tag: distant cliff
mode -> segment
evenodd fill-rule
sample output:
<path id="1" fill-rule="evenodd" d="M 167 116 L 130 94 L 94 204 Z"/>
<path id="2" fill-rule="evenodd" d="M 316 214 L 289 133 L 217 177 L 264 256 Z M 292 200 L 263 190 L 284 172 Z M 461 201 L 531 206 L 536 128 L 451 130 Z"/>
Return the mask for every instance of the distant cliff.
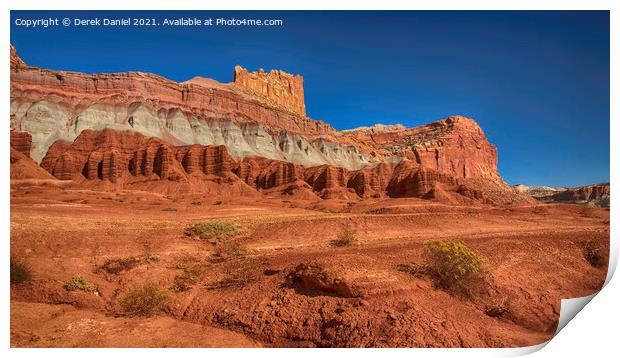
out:
<path id="1" fill-rule="evenodd" d="M 515 187 L 518 191 L 532 196 L 542 201 L 549 202 L 583 203 L 601 207 L 609 207 L 610 201 L 610 183 L 595 184 L 571 188 L 555 188 L 543 186 L 534 186 L 516 185 Z"/>
<path id="2" fill-rule="evenodd" d="M 497 171 L 497 151 L 474 120 L 459 116 L 454 116 L 410 129 L 400 125 L 364 127 L 340 132 L 324 122 L 307 118 L 302 77 L 277 70 L 250 72 L 239 66 L 235 67 L 233 83 L 221 83 L 201 76 L 179 83 L 153 74 L 138 72 L 103 74 L 90 74 L 42 69 L 26 65 L 11 46 L 11 131 L 14 150 L 28 155 L 59 179 L 116 183 L 121 186 L 153 180 L 161 180 L 192 184 L 193 191 L 205 187 L 200 180 L 219 177 L 235 182 L 240 177 L 245 184 L 239 190 L 285 190 L 283 184 L 325 198 L 404 196 L 497 202 L 529 202 L 530 198 L 505 185 Z"/>

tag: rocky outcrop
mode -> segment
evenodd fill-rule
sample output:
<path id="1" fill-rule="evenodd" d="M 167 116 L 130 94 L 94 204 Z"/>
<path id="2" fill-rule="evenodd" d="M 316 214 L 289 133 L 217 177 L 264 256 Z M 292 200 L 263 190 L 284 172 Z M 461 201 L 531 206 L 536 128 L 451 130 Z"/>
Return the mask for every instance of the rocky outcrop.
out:
<path id="1" fill-rule="evenodd" d="M 29 157 L 31 149 L 32 141 L 32 137 L 29 133 L 25 132 L 21 132 L 11 131 L 10 136 L 10 146 L 16 150 Z"/>
<path id="2" fill-rule="evenodd" d="M 235 167 L 236 163 L 229 153 L 225 146 L 206 146 L 195 145 L 175 148 L 175 157 L 181 163 L 184 170 L 189 174 L 199 173 L 207 175 L 223 176 L 224 174 L 229 172 Z"/>
<path id="3" fill-rule="evenodd" d="M 278 70 L 264 75 L 273 83 L 264 97 L 250 79 L 257 77 L 251 74 L 238 76 L 239 83 L 224 83 L 202 78 L 195 78 L 186 82 L 178 83 L 153 74 L 135 72 L 95 75 L 72 72 L 46 70 L 25 65 L 12 48 L 11 56 L 11 129 L 30 133 L 32 137 L 32 158 L 40 162 L 54 142 L 61 140 L 72 142 L 85 129 L 99 130 L 108 128 L 117 130 L 138 132 L 147 136 L 160 138 L 175 145 L 226 145 L 231 155 L 239 159 L 249 156 L 259 156 L 308 166 L 326 164 L 355 169 L 368 165 L 373 160 L 367 154 L 359 152 L 352 144 L 339 141 L 337 131 L 323 122 L 307 118 L 303 110 L 303 86 L 301 77 L 289 76 Z M 283 86 L 289 82 L 290 97 Z M 293 111 L 293 102 L 300 108 Z"/>
<path id="4" fill-rule="evenodd" d="M 237 66 L 233 83 L 222 83 L 199 76 L 181 84 L 156 75 L 138 72 L 93 75 L 73 72 L 46 70 L 26 65 L 11 47 L 11 129 L 17 131 L 30 133 L 32 137 L 31 157 L 39 163 L 48 153 L 48 149 L 57 141 L 73 142 L 85 130 L 110 129 L 135 132 L 160 139 L 175 146 L 192 145 L 212 146 L 225 145 L 232 157 L 239 161 L 247 157 L 260 157 L 309 167 L 325 165 L 354 170 L 375 166 L 382 162 L 396 163 L 404 158 L 423 166 L 457 178 L 482 178 L 501 182 L 497 170 L 497 151 L 474 120 L 456 116 L 415 128 L 380 125 L 339 132 L 323 122 L 306 118 L 303 91 L 303 78 L 275 70 L 251 72 Z M 369 173 L 360 173 L 355 180 L 365 185 L 363 192 L 368 192 L 376 179 Z"/>
<path id="5" fill-rule="evenodd" d="M 572 188 L 568 188 L 557 192 L 548 197 L 550 199 L 554 201 L 592 201 L 610 195 L 610 183 L 601 183 L 603 184 L 598 184 L 579 187 Z"/>
<path id="6" fill-rule="evenodd" d="M 14 180 L 17 179 L 56 179 L 42 168 L 29 157 L 11 147 L 10 150 L 10 179 Z"/>
<path id="7" fill-rule="evenodd" d="M 409 161 L 402 161 L 396 168 L 387 189 L 391 197 L 423 197 L 428 194 L 440 184 L 452 191 L 456 191 L 459 185 L 455 177 L 434 170 L 419 166 Z"/>
<path id="8" fill-rule="evenodd" d="M 514 186 L 515 189 L 520 192 L 525 194 L 530 195 L 536 198 L 540 198 L 550 196 L 558 192 L 566 190 L 566 188 L 555 188 L 547 186 L 528 186 L 521 184 L 519 184 Z"/>
<path id="9" fill-rule="evenodd" d="M 570 188 L 555 188 L 543 186 L 528 186 L 520 184 L 515 186 L 515 189 L 522 193 L 530 195 L 544 202 L 575 203 L 583 203 L 601 207 L 609 207 L 610 201 L 610 183 L 601 183 L 597 184 Z"/>
<path id="10" fill-rule="evenodd" d="M 251 72 L 237 66 L 233 83 L 223 83 L 200 77 L 179 83 L 151 74 L 137 72 L 91 75 L 82 73 L 46 70 L 26 65 L 11 47 L 11 118 L 12 142 L 15 150 L 29 155 L 56 178 L 108 188 L 135 188 L 158 191 L 181 190 L 185 191 L 222 190 L 218 184 L 234 185 L 234 193 L 263 192 L 270 195 L 292 195 L 307 199 L 317 198 L 351 200 L 374 197 L 414 197 L 453 202 L 473 201 L 495 203 L 528 203 L 531 198 L 504 184 L 497 171 L 497 151 L 474 120 L 456 116 L 414 128 L 378 125 L 339 132 L 326 124 L 306 117 L 303 90 L 303 78 L 280 71 Z"/>
<path id="11" fill-rule="evenodd" d="M 247 89 L 270 103 L 290 111 L 300 116 L 305 117 L 306 113 L 304 98 L 303 77 L 299 75 L 293 75 L 280 70 L 272 70 L 266 73 L 262 68 L 255 72 L 249 72 L 241 66 L 235 66 L 234 73 L 234 83 Z"/>
<path id="12" fill-rule="evenodd" d="M 14 70 L 18 70 L 21 68 L 27 66 L 24 62 L 17 54 L 16 48 L 11 44 L 10 47 L 10 67 L 12 71 Z"/>
<path id="13" fill-rule="evenodd" d="M 34 161 L 29 156 L 31 140 L 31 136 L 27 133 L 21 132 L 13 132 L 12 130 L 10 138 L 10 179 L 54 179 L 54 177 L 41 167 Z"/>
<path id="14" fill-rule="evenodd" d="M 361 149 L 367 151 L 377 157 L 381 158 L 402 157 L 414 161 L 418 164 L 458 178 L 481 178 L 502 181 L 497 171 L 497 150 L 486 138 L 483 131 L 474 120 L 460 116 L 452 116 L 445 119 L 422 126 L 411 128 L 405 128 L 399 125 L 393 126 L 385 126 L 365 127 L 358 129 L 343 131 L 344 135 L 352 141 L 360 144 Z"/>
<path id="15" fill-rule="evenodd" d="M 331 199 L 354 200 L 373 197 L 415 197 L 434 200 L 456 202 L 509 203 L 526 203 L 534 200 L 501 183 L 481 178 L 476 182 L 466 178 L 457 178 L 420 165 L 416 162 L 406 159 L 398 163 L 383 163 L 374 167 L 352 170 L 327 165 L 306 167 L 288 162 L 250 156 L 239 161 L 230 155 L 226 146 L 208 146 L 196 145 L 176 146 L 157 138 L 147 137 L 135 132 L 125 132 L 107 129 L 100 131 L 84 130 L 73 143 L 62 141 L 54 143 L 40 165 L 57 178 L 93 187 L 110 187 L 169 192 L 170 188 L 187 192 L 202 192 L 214 188 L 207 183 L 234 185 L 239 193 L 260 192 L 270 195 L 283 195 L 306 199 Z"/>

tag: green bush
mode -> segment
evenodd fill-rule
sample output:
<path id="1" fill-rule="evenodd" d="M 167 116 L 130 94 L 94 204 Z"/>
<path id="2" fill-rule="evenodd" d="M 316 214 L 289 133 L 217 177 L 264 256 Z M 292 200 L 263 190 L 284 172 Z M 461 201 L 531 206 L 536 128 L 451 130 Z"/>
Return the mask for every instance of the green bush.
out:
<path id="1" fill-rule="evenodd" d="M 131 315 L 148 316 L 159 310 L 166 308 L 170 298 L 170 294 L 167 290 L 160 288 L 157 284 L 149 282 L 141 286 L 125 292 L 118 296 L 118 300 L 126 314 Z"/>
<path id="2" fill-rule="evenodd" d="M 16 260 L 12 257 L 10 259 L 10 284 L 17 284 L 25 282 L 31 279 L 30 267 L 23 262 Z"/>
<path id="3" fill-rule="evenodd" d="M 196 236 L 203 240 L 206 240 L 211 242 L 215 242 L 228 239 L 239 235 L 241 231 L 239 227 L 235 224 L 220 220 L 212 220 L 197 224 L 186 228 L 185 232 L 187 236 Z"/>
<path id="4" fill-rule="evenodd" d="M 349 227 L 345 227 L 338 235 L 336 239 L 331 241 L 332 246 L 340 247 L 349 246 L 353 245 L 358 243 L 357 235 L 356 231 Z"/>
<path id="5" fill-rule="evenodd" d="M 484 281 L 484 276 L 482 272 L 482 258 L 463 243 L 444 241 L 433 241 L 424 243 L 424 256 L 428 270 L 438 286 L 445 289 L 468 295 L 480 283 Z"/>
<path id="6" fill-rule="evenodd" d="M 80 275 L 71 277 L 65 284 L 64 288 L 70 291 L 78 291 L 91 292 L 95 292 L 97 289 L 96 285 L 88 281 Z"/>

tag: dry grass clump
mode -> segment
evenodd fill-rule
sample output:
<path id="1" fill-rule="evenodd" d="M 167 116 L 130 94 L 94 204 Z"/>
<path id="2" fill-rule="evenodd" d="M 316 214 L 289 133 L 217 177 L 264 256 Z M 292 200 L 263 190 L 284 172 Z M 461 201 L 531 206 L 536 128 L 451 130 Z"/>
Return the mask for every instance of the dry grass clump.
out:
<path id="1" fill-rule="evenodd" d="M 161 288 L 155 283 L 148 282 L 143 285 L 125 292 L 118 296 L 118 301 L 126 314 L 132 316 L 148 316 L 167 307 L 170 299 L 170 292 Z"/>
<path id="2" fill-rule="evenodd" d="M 255 259 L 244 257 L 240 257 L 226 262 L 223 271 L 224 277 L 209 286 L 210 289 L 217 289 L 238 286 L 243 286 L 247 284 L 258 280 L 263 270 L 259 261 Z"/>
<path id="3" fill-rule="evenodd" d="M 193 286 L 201 281 L 204 277 L 206 273 L 208 265 L 203 259 L 188 254 L 184 254 L 178 258 L 173 268 L 183 270 L 180 274 L 176 275 L 171 289 L 176 292 L 181 292 L 189 290 Z"/>
<path id="4" fill-rule="evenodd" d="M 438 287 L 442 288 L 455 293 L 463 294 L 468 296 L 475 290 L 481 287 L 485 281 L 485 277 L 482 271 L 482 258 L 463 243 L 446 241 L 433 241 L 424 243 L 424 257 L 427 269 Z"/>
<path id="5" fill-rule="evenodd" d="M 79 275 L 71 277 L 64 285 L 64 288 L 69 291 L 97 292 L 97 286 L 87 280 L 83 277 Z"/>
<path id="6" fill-rule="evenodd" d="M 186 228 L 185 233 L 187 236 L 200 238 L 200 239 L 215 243 L 219 241 L 228 239 L 237 236 L 241 233 L 241 229 L 236 224 L 220 220 L 209 220 Z"/>
<path id="7" fill-rule="evenodd" d="M 246 255 L 249 251 L 245 245 L 240 242 L 232 240 L 227 240 L 216 245 L 213 254 L 215 261 L 224 261 L 229 259 L 242 257 Z"/>
<path id="8" fill-rule="evenodd" d="M 331 245 L 336 247 L 340 247 L 351 246 L 357 244 L 358 242 L 357 234 L 355 230 L 349 227 L 345 227 L 338 235 L 336 239 L 331 241 Z"/>
<path id="9" fill-rule="evenodd" d="M 12 256 L 10 259 L 10 284 L 17 284 L 25 282 L 30 280 L 31 276 L 30 267 L 25 263 L 21 261 L 14 259 Z"/>

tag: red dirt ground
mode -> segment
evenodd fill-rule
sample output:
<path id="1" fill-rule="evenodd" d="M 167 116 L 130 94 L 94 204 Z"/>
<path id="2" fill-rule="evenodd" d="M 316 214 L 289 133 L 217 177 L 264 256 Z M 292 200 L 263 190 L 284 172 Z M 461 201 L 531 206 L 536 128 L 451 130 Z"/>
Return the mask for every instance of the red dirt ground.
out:
<path id="1" fill-rule="evenodd" d="M 550 339 L 558 323 L 560 299 L 583 296 L 601 289 L 607 267 L 594 268 L 584 257 L 583 243 L 590 240 L 608 254 L 609 236 L 609 210 L 574 205 L 478 206 L 445 205 L 419 199 L 373 199 L 352 203 L 337 200 L 311 201 L 295 200 L 217 197 L 193 195 L 173 197 L 138 191 L 100 192 L 80 189 L 54 180 L 13 181 L 11 191 L 11 256 L 26 263 L 32 270 L 32 280 L 11 286 L 11 345 L 18 347 L 188 347 L 264 347 L 509 347 L 533 345 Z M 493 289 L 467 299 L 436 288 L 430 278 L 406 272 L 402 267 L 422 263 L 423 242 L 437 239 L 461 241 L 481 255 Z M 171 289 L 182 257 L 188 257 L 205 269 L 204 277 L 187 291 L 172 293 L 172 303 L 166 310 L 151 317 L 132 317 L 123 314 L 117 300 L 119 293 L 150 280 Z M 186 226 L 216 217 L 240 225 L 244 232 L 236 239 L 250 250 L 243 256 L 218 262 L 211 259 L 215 245 L 184 235 Z M 299 264 L 311 265 L 345 289 L 312 289 L 291 283 L 290 275 Z M 98 269 L 109 258 L 138 257 L 140 265 L 113 275 Z M 66 280 L 80 274 L 98 287 L 98 293 L 70 292 L 62 288 Z M 357 231 L 358 245 L 334 248 L 330 243 L 345 226 Z M 485 314 L 500 303 L 506 310 L 501 315 Z"/>

